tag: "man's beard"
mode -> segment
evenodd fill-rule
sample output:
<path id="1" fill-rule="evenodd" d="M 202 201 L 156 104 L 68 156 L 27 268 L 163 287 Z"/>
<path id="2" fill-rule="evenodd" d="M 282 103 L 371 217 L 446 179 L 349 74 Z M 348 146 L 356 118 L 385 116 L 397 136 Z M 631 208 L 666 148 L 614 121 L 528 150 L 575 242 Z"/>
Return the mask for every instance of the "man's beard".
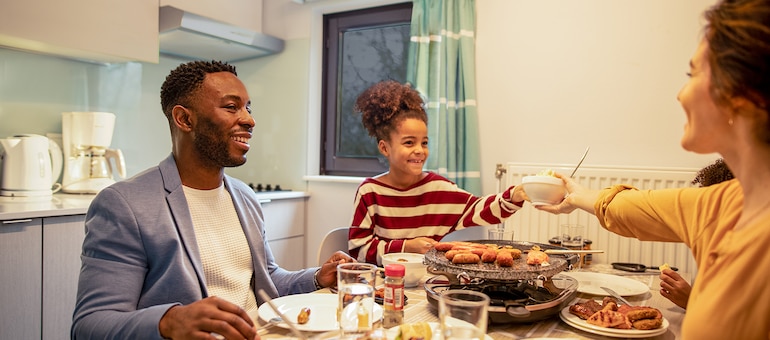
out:
<path id="1" fill-rule="evenodd" d="M 222 167 L 236 167 L 245 164 L 245 157 L 241 158 L 230 157 L 229 148 L 230 141 L 229 136 L 221 134 L 214 123 L 209 118 L 201 118 L 195 132 L 194 143 L 194 147 L 204 159 L 208 159 L 212 165 L 216 165 Z"/>

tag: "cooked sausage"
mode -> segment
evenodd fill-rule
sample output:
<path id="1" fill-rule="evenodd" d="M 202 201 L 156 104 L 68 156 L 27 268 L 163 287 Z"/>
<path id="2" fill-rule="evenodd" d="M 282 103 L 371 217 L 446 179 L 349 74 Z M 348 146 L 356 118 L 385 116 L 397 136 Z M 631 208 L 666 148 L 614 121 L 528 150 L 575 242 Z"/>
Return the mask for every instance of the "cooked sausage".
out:
<path id="1" fill-rule="evenodd" d="M 452 259 L 452 263 L 457 264 L 472 264 L 479 263 L 481 258 L 477 255 L 469 252 L 467 253 L 460 253 L 455 255 Z"/>
<path id="2" fill-rule="evenodd" d="M 492 263 L 496 261 L 497 255 L 496 251 L 495 251 L 491 249 L 486 249 L 481 255 L 481 261 L 485 263 Z"/>
<path id="3" fill-rule="evenodd" d="M 445 253 L 445 257 L 450 261 L 452 261 L 453 257 L 458 254 L 461 253 L 471 253 L 467 250 L 465 250 L 451 249 Z"/>
<path id="4" fill-rule="evenodd" d="M 444 252 L 450 250 L 455 244 L 452 242 L 439 242 L 435 244 L 434 247 L 437 251 L 441 251 Z"/>
<path id="5" fill-rule="evenodd" d="M 632 322 L 632 324 L 635 329 L 644 330 L 656 329 L 662 326 L 662 319 L 654 318 L 650 318 L 652 319 L 643 319 L 635 321 Z"/>
<path id="6" fill-rule="evenodd" d="M 311 311 L 310 308 L 304 307 L 306 308 L 302 308 L 297 317 L 297 323 L 300 324 L 304 324 L 308 322 L 309 320 L 310 315 Z"/>
<path id="7" fill-rule="evenodd" d="M 506 251 L 498 251 L 496 257 L 496 261 L 499 266 L 504 267 L 512 267 L 513 265 L 513 258 L 510 252 Z"/>
<path id="8" fill-rule="evenodd" d="M 656 318 L 658 315 L 658 311 L 653 308 L 644 308 L 630 311 L 626 314 L 627 318 L 632 322 L 643 319 L 647 319 Z"/>

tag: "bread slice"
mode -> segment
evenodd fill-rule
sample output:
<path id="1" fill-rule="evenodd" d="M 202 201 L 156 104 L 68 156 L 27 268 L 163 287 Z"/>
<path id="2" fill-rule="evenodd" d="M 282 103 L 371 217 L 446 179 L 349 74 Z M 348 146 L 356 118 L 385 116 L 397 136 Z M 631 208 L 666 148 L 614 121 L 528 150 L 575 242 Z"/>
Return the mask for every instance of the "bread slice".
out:
<path id="1" fill-rule="evenodd" d="M 417 323 L 413 323 L 403 324 L 399 326 L 399 333 L 394 340 L 432 340 L 432 330 L 430 326 L 427 322 L 419 322 Z"/>

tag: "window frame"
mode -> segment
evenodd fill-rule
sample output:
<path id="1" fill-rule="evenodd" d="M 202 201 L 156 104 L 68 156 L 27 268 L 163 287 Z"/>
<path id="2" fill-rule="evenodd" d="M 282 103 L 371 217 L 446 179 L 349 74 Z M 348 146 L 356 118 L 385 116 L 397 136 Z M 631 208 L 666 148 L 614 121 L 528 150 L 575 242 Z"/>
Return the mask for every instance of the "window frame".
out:
<path id="1" fill-rule="evenodd" d="M 388 164 L 381 162 L 379 158 L 361 158 L 341 156 L 336 155 L 338 119 L 339 90 L 338 60 L 340 37 L 345 30 L 353 28 L 374 27 L 398 23 L 403 23 L 405 18 L 411 22 L 412 2 L 405 2 L 388 5 L 336 13 L 330 13 L 323 16 L 323 49 L 321 97 L 322 101 L 321 112 L 320 175 L 369 177 L 379 174 L 388 170 Z"/>

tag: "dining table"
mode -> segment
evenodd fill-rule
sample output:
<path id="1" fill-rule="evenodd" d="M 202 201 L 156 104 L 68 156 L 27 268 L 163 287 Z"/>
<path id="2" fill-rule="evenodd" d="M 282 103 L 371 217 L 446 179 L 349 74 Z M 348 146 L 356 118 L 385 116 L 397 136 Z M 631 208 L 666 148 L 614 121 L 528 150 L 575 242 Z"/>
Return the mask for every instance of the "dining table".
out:
<path id="1" fill-rule="evenodd" d="M 654 307 L 660 311 L 668 325 L 664 333 L 646 338 L 647 339 L 679 339 L 685 311 L 660 294 L 660 284 L 659 271 L 649 269 L 645 272 L 628 272 L 615 269 L 609 264 L 597 263 L 578 270 L 577 274 L 596 273 L 637 281 L 647 287 L 647 290 L 635 295 L 624 296 L 632 305 Z M 545 338 L 588 339 L 608 339 L 629 338 L 621 334 L 588 331 L 571 326 L 557 313 L 541 321 L 529 322 L 517 322 L 488 324 L 487 329 L 488 339 L 501 340 Z M 434 275 L 429 274 L 422 279 L 417 287 L 404 289 L 407 302 L 404 311 L 404 323 L 428 322 L 437 324 L 439 320 L 435 306 L 430 303 L 423 285 L 426 280 Z M 258 334 L 264 339 L 297 339 L 285 325 L 272 325 L 265 327 L 266 321 L 259 318 L 255 322 L 262 328 Z M 578 291 L 570 305 L 591 299 L 601 302 L 602 298 L 610 294 L 599 294 L 587 293 L 578 287 Z M 336 339 L 330 331 L 320 332 L 302 332 L 308 339 L 327 340 Z M 309 294 L 335 294 L 326 288 Z M 691 282 L 691 273 L 679 273 L 686 281 Z M 382 327 L 378 321 L 374 327 Z M 562 274 L 569 275 L 573 272 L 566 272 Z M 640 336 L 634 336 L 634 338 L 645 338 Z"/>

